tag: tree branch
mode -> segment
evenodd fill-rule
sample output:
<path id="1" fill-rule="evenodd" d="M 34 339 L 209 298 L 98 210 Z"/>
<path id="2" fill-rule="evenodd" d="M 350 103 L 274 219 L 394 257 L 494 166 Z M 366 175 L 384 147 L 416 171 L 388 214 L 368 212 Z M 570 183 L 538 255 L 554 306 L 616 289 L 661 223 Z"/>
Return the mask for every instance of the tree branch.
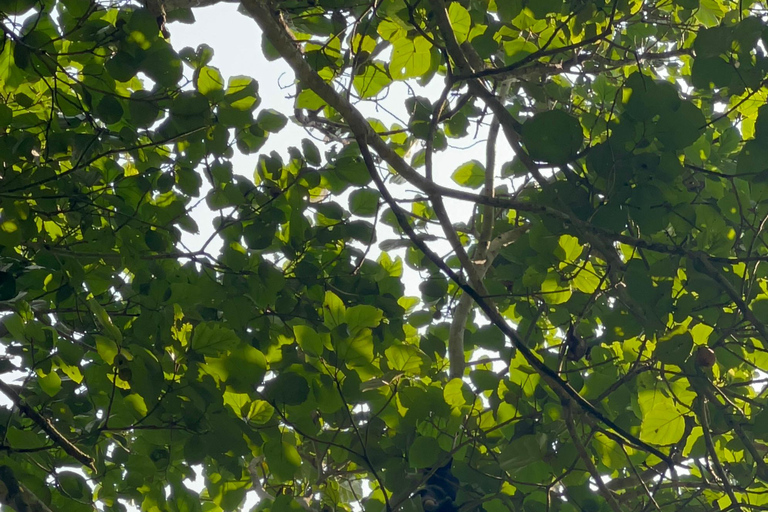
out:
<path id="1" fill-rule="evenodd" d="M 14 404 L 18 408 L 20 412 L 29 418 L 50 437 L 52 441 L 80 463 L 88 467 L 96 473 L 96 470 L 93 458 L 82 451 L 58 431 L 51 422 L 25 403 L 21 397 L 11 386 L 0 380 L 0 391 L 8 397 Z"/>
<path id="2" fill-rule="evenodd" d="M 728 496 L 731 501 L 731 506 L 740 511 L 742 510 L 727 475 L 720 461 L 715 448 L 710 429 L 708 418 L 707 403 L 707 398 L 703 393 L 698 396 L 699 406 L 697 411 L 700 423 L 702 427 L 702 432 L 707 450 L 709 452 L 716 474 L 719 477 Z"/>
<path id="3" fill-rule="evenodd" d="M 465 366 L 464 351 L 464 339 L 466 323 L 473 306 L 473 300 L 468 294 L 462 294 L 454 311 L 449 331 L 448 350 L 451 378 L 459 378 L 463 376 Z M 501 239 L 491 240 L 492 233 L 495 216 L 495 207 L 488 205 L 482 205 L 482 222 L 479 235 L 476 244 L 472 263 L 478 267 L 479 278 L 483 279 L 501 247 L 491 248 L 492 243 L 501 244 Z M 485 180 L 483 193 L 485 197 L 494 197 L 495 148 L 500 125 L 498 117 L 494 116 L 490 126 L 486 146 L 486 159 Z M 523 231 L 513 229 L 504 233 L 513 234 L 504 245 L 510 243 L 518 238 Z M 509 88 L 508 82 L 500 86 L 499 95 L 504 98 Z"/>
<path id="4" fill-rule="evenodd" d="M 613 511 L 614 512 L 621 512 L 621 508 L 612 492 L 606 486 L 578 434 L 575 427 L 571 407 L 571 402 L 563 404 L 565 422 L 570 436 L 573 442 L 579 456 L 589 472 L 598 488 L 600 495 L 604 497 Z"/>

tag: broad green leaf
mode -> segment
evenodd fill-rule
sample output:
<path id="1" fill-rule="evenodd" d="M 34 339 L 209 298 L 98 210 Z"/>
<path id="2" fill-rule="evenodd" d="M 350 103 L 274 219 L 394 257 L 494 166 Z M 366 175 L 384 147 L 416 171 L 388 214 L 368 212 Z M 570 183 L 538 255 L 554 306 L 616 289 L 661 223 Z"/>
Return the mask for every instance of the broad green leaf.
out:
<path id="1" fill-rule="evenodd" d="M 385 63 L 376 61 L 367 64 L 362 71 L 358 71 L 353 80 L 353 85 L 357 93 L 363 98 L 371 98 L 376 97 L 379 93 L 390 85 L 392 81 L 387 70 Z"/>
<path id="2" fill-rule="evenodd" d="M 399 372 L 412 375 L 419 375 L 423 367 L 428 364 L 428 360 L 425 354 L 412 345 L 402 344 L 389 346 L 385 351 L 385 355 L 387 359 L 387 363 L 390 368 Z"/>
<path id="3" fill-rule="evenodd" d="M 372 306 L 366 305 L 357 305 L 346 309 L 344 320 L 350 333 L 353 335 L 365 328 L 374 328 L 379 325 L 383 317 L 383 311 Z"/>
<path id="4" fill-rule="evenodd" d="M 431 437 L 418 436 L 412 443 L 408 451 L 408 457 L 411 467 L 418 468 L 428 468 L 434 466 L 438 461 L 442 452 L 436 439 Z"/>
<path id="5" fill-rule="evenodd" d="M 301 466 L 301 458 L 295 446 L 285 442 L 269 440 L 264 446 L 264 454 L 271 473 L 280 481 L 287 481 L 293 478 Z"/>
<path id="6" fill-rule="evenodd" d="M 693 339 L 690 332 L 686 331 L 680 332 L 678 330 L 658 340 L 656 349 L 654 353 L 655 357 L 663 363 L 676 365 L 681 367 L 690 355 L 693 347 Z"/>
<path id="7" fill-rule="evenodd" d="M 364 328 L 351 337 L 338 340 L 334 343 L 336 352 L 340 362 L 344 363 L 349 367 L 363 367 L 374 361 L 374 353 L 373 338 L 370 329 Z"/>
<path id="8" fill-rule="evenodd" d="M 582 269 L 579 270 L 573 280 L 573 287 L 577 290 L 587 294 L 591 294 L 595 292 L 600 285 L 601 281 L 601 276 L 599 275 L 591 262 L 587 262 Z"/>
<path id="9" fill-rule="evenodd" d="M 465 383 L 460 379 L 457 378 L 453 379 L 445 385 L 443 394 L 446 402 L 453 407 L 461 407 L 467 403 L 466 398 L 464 395 L 464 389 Z"/>
<path id="10" fill-rule="evenodd" d="M 550 304 L 561 304 L 568 301 L 571 296 L 571 291 L 569 288 L 567 283 L 562 282 L 558 275 L 554 273 L 550 273 L 541 285 L 541 291 L 546 302 Z"/>
<path id="11" fill-rule="evenodd" d="M 431 58 L 431 51 L 432 45 L 427 39 L 422 36 L 417 36 L 412 39 L 405 38 L 399 39 L 393 43 L 394 47 L 389 65 L 389 70 L 393 79 L 398 80 L 414 77 L 418 77 L 424 74 L 429 70 Z"/>
<path id="12" fill-rule="evenodd" d="M 366 217 L 374 216 L 378 210 L 379 205 L 380 195 L 378 191 L 367 189 L 359 189 L 351 193 L 349 199 L 349 209 L 351 214 Z"/>
<path id="13" fill-rule="evenodd" d="M 293 327 L 294 335 L 299 346 L 306 352 L 312 355 L 321 355 L 323 350 L 323 342 L 320 336 L 312 327 L 305 325 L 298 325 Z"/>
<path id="14" fill-rule="evenodd" d="M 448 12 L 449 19 L 457 40 L 460 44 L 466 41 L 471 27 L 471 20 L 470 15 L 466 8 L 457 2 L 454 2 L 449 5 Z"/>
<path id="15" fill-rule="evenodd" d="M 346 308 L 342 300 L 334 293 L 330 291 L 326 291 L 324 297 L 323 306 L 324 320 L 325 324 L 331 329 L 345 322 L 346 312 Z"/>
<path id="16" fill-rule="evenodd" d="M 579 239 L 570 235 L 562 235 L 559 239 L 559 246 L 563 250 L 565 257 L 564 262 L 575 262 L 583 251 L 583 247 L 579 241 Z"/>
<path id="17" fill-rule="evenodd" d="M 638 401 L 642 414 L 642 419 L 640 431 L 640 439 L 644 441 L 655 445 L 666 446 L 674 444 L 680 440 L 685 430 L 685 418 L 675 407 L 674 402 L 659 390 L 641 390 L 638 396 Z"/>
<path id="18" fill-rule="evenodd" d="M 745 143 L 738 157 L 737 164 L 737 172 L 742 173 L 760 173 L 768 169 L 768 150 L 762 142 L 755 140 L 750 140 Z"/>
<path id="19" fill-rule="evenodd" d="M 91 491 L 84 478 L 80 475 L 73 472 L 68 471 L 57 474 L 57 482 L 65 493 L 68 496 L 76 500 L 86 498 L 91 496 Z"/>
<path id="20" fill-rule="evenodd" d="M 58 394 L 62 387 L 62 383 L 61 379 L 55 371 L 51 371 L 46 375 L 42 376 L 42 375 L 38 378 L 38 382 L 45 393 L 50 396 L 53 397 Z"/>
<path id="21" fill-rule="evenodd" d="M 122 119 L 124 114 L 123 108 L 121 102 L 113 96 L 109 95 L 105 95 L 98 104 L 96 108 L 96 115 L 106 124 L 112 124 L 116 123 Z"/>
<path id="22" fill-rule="evenodd" d="M 451 176 L 454 182 L 460 185 L 470 188 L 478 188 L 482 186 L 485 180 L 486 171 L 481 163 L 475 159 L 458 167 Z"/>
<path id="23" fill-rule="evenodd" d="M 287 118 L 282 114 L 272 109 L 265 109 L 260 111 L 256 121 L 263 130 L 274 133 L 279 132 L 287 123 Z"/>
<path id="24" fill-rule="evenodd" d="M 266 394 L 271 403 L 282 405 L 301 405 L 307 399 L 309 392 L 309 387 L 306 379 L 297 373 L 287 372 L 279 375 L 273 380 L 267 383 L 267 389 Z"/>
<path id="25" fill-rule="evenodd" d="M 232 387 L 236 390 L 242 392 L 250 391 L 255 388 L 260 384 L 267 370 L 267 362 L 264 354 L 252 346 L 245 344 L 240 344 L 236 349 L 232 350 L 226 359 L 225 364 L 228 374 L 227 385 Z"/>
<path id="26" fill-rule="evenodd" d="M 213 98 L 220 96 L 224 89 L 225 81 L 218 69 L 210 66 L 204 66 L 198 70 L 197 83 L 196 81 L 197 90 L 204 95 Z"/>
<path id="27" fill-rule="evenodd" d="M 681 149 L 690 145 L 698 139 L 706 125 L 706 120 L 702 112 L 692 102 L 684 101 L 680 105 L 675 111 L 662 112 L 657 129 L 656 136 L 666 149 Z"/>
<path id="28" fill-rule="evenodd" d="M 530 156 L 535 160 L 555 165 L 561 165 L 573 159 L 581 148 L 584 138 L 581 125 L 577 118 L 561 110 L 551 110 L 537 114 L 525 121 L 522 131 L 522 140 Z"/>
<path id="29" fill-rule="evenodd" d="M 115 357 L 119 352 L 119 348 L 113 339 L 100 335 L 95 335 L 94 337 L 96 344 L 96 348 L 99 355 L 104 362 L 110 365 L 113 364 Z"/>
<path id="30" fill-rule="evenodd" d="M 266 424 L 272 417 L 274 413 L 274 408 L 267 402 L 263 400 L 254 400 L 251 404 L 247 415 L 247 419 L 258 425 Z"/>
<path id="31" fill-rule="evenodd" d="M 209 322 L 200 324 L 194 328 L 191 343 L 191 348 L 200 354 L 207 355 L 217 355 L 228 351 L 235 347 L 240 341 L 235 332 L 230 329 L 214 323 Z"/>

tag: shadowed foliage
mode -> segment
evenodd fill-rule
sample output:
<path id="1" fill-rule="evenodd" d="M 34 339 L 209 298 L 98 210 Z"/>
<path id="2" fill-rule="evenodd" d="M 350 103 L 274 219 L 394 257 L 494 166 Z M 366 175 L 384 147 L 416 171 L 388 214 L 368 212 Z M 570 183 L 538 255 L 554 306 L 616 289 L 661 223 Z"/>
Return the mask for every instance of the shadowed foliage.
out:
<path id="1" fill-rule="evenodd" d="M 138 5 L 87 0 L 4 0 L 0 7 L 0 391 L 10 405 L 0 409 L 0 500 L 15 511 L 227 511 L 240 509 L 249 492 L 256 493 L 258 511 L 489 512 L 752 511 L 768 508 L 768 417 L 765 384 L 768 365 L 768 88 L 768 13 L 764 2 L 715 0 L 242 0 L 240 10 L 254 21 L 254 51 L 287 63 L 296 74 L 294 112 L 274 111 L 252 77 L 224 77 L 211 63 L 212 49 L 172 47 L 174 21 L 194 23 L 194 0 Z M 279 152 L 259 152 L 269 137 L 285 129 L 302 135 Z M 255 171 L 233 168 L 234 154 L 254 155 Z M 184 484 L 202 474 L 202 493 Z"/>

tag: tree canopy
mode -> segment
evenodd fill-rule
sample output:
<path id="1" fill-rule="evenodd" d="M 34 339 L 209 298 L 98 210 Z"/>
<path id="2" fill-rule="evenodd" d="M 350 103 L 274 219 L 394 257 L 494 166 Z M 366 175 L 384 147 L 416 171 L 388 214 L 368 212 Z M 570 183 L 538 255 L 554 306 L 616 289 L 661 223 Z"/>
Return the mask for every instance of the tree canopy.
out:
<path id="1" fill-rule="evenodd" d="M 250 76 L 224 77 L 211 63 L 211 47 L 174 48 L 172 21 L 194 22 L 195 0 L 150 1 L 148 6 L 102 0 L 2 0 L 0 27 L 0 390 L 10 405 L 0 409 L 0 500 L 16 511 L 231 511 L 255 491 L 260 512 L 422 512 L 423 504 L 413 495 L 440 466 L 458 479 L 456 504 L 461 512 L 744 511 L 768 509 L 768 393 L 764 392 L 768 363 L 768 13 L 765 2 L 709 0 L 241 0 L 240 11 L 260 27 L 261 40 L 242 50 L 285 61 L 296 72 L 294 112 L 277 112 Z M 306 137 L 279 151 L 259 153 L 268 138 L 290 125 L 305 128 Z M 198 229 L 194 208 L 208 210 L 213 235 L 193 247 L 189 242 Z M 233 168 L 235 153 L 254 155 L 255 171 Z M 198 472 L 205 478 L 202 494 L 184 484 Z"/>

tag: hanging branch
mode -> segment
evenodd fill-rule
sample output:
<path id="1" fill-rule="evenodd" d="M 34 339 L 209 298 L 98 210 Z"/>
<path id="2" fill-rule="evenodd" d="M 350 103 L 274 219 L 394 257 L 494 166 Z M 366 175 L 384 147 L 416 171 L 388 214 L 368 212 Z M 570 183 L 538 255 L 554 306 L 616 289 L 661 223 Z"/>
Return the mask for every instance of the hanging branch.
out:
<path id="1" fill-rule="evenodd" d="M 60 433 L 48 419 L 44 417 L 33 408 L 26 404 L 18 393 L 11 386 L 0 380 L 0 389 L 14 404 L 19 410 L 23 414 L 29 418 L 50 437 L 53 442 L 64 450 L 69 455 L 85 466 L 89 467 L 92 471 L 96 472 L 95 464 L 93 458 L 82 451 L 75 445 Z"/>

